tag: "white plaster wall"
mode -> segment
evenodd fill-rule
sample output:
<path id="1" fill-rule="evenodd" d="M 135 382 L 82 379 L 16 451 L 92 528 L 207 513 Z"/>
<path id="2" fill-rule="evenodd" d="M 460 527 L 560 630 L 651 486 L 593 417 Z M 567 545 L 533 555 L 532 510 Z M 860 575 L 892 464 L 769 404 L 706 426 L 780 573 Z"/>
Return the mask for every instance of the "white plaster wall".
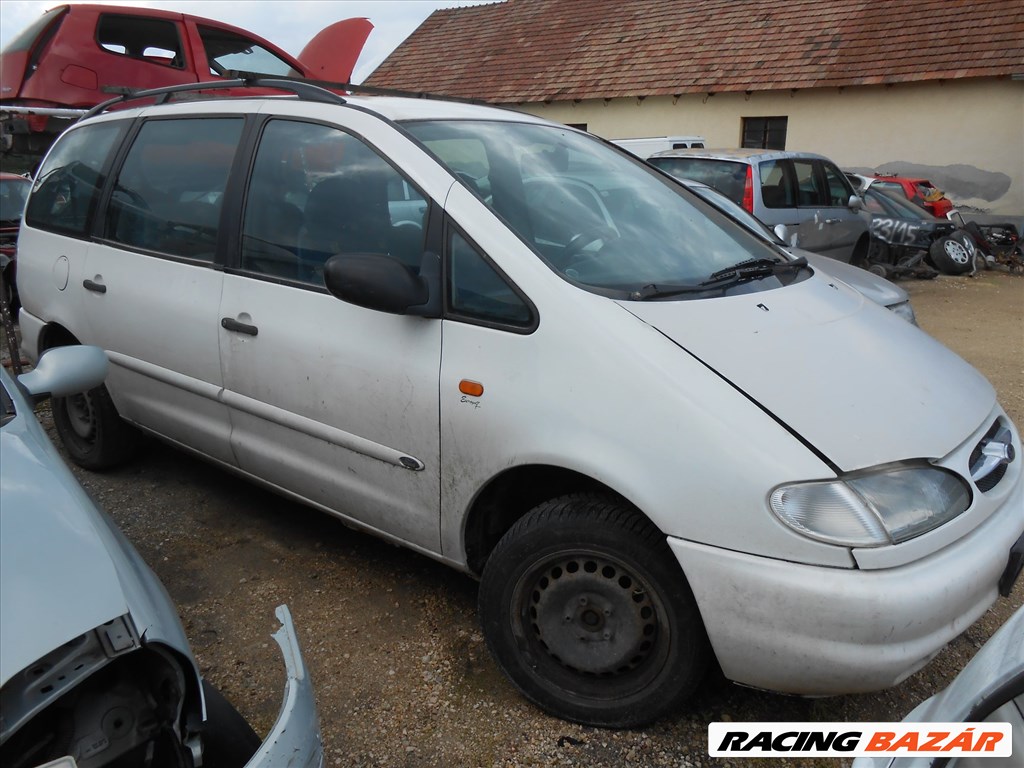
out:
<path id="1" fill-rule="evenodd" d="M 706 137 L 709 147 L 736 147 L 740 144 L 742 117 L 788 116 L 787 149 L 822 153 L 844 168 L 877 169 L 891 163 L 885 170 L 925 176 L 947 191 L 956 204 L 995 213 L 1024 216 L 1024 81 L 990 79 L 864 87 L 818 89 L 744 94 L 684 95 L 679 98 L 622 99 L 516 105 L 518 109 L 564 123 L 586 123 L 590 131 L 607 138 L 697 134 Z M 1008 175 L 1011 184 L 999 198 L 991 198 Z M 899 169 L 906 165 L 925 166 L 911 172 Z"/>

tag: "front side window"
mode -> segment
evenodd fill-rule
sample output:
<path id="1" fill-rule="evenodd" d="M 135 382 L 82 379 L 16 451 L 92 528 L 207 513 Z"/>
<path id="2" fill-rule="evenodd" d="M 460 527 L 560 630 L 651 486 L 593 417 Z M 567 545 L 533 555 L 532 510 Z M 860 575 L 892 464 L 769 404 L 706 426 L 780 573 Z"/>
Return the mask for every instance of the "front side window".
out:
<path id="1" fill-rule="evenodd" d="M 254 40 L 226 30 L 203 26 L 199 26 L 199 33 L 204 45 L 211 76 L 232 77 L 234 72 L 240 72 L 279 76 L 301 76 L 289 63 Z"/>
<path id="2" fill-rule="evenodd" d="M 181 68 L 185 65 L 181 42 L 177 26 L 171 21 L 136 16 L 104 14 L 100 17 L 97 27 L 97 41 L 101 48 L 109 52 L 152 63 Z"/>
<path id="3" fill-rule="evenodd" d="M 360 139 L 330 126 L 276 119 L 267 124 L 261 140 L 247 194 L 243 225 L 241 268 L 246 271 L 323 286 L 323 266 L 331 256 L 341 253 L 387 254 L 418 272 L 423 256 L 427 202 L 423 195 L 402 175 Z"/>
<path id="4" fill-rule="evenodd" d="M 106 238 L 128 246 L 190 259 L 213 261 L 217 248 L 220 213 L 228 178 L 244 122 L 241 117 L 153 120 L 144 124 L 129 151 L 115 183 L 106 218 Z"/>
<path id="5" fill-rule="evenodd" d="M 816 163 L 811 160 L 796 160 L 790 161 L 794 173 L 795 187 L 798 207 L 814 207 L 828 204 L 828 198 L 825 190 L 821 186 L 816 171 Z"/>
<path id="6" fill-rule="evenodd" d="M 665 297 L 668 286 L 685 289 L 706 280 L 717 271 L 752 258 L 778 259 L 773 249 L 713 207 L 648 166 L 610 148 L 593 137 L 563 127 L 504 121 L 410 121 L 403 125 L 484 202 L 493 212 L 555 271 L 572 282 L 604 295 L 626 298 Z"/>
<path id="7" fill-rule="evenodd" d="M 849 203 L 850 197 L 855 194 L 853 189 L 846 177 L 836 167 L 829 163 L 820 163 L 825 176 L 830 206 L 835 207 L 846 207 Z"/>
<path id="8" fill-rule="evenodd" d="M 48 155 L 37 175 L 26 213 L 26 221 L 30 226 L 75 235 L 85 235 L 104 180 L 103 172 L 112 147 L 122 130 L 122 122 L 110 122 L 87 126 L 65 133 Z"/>

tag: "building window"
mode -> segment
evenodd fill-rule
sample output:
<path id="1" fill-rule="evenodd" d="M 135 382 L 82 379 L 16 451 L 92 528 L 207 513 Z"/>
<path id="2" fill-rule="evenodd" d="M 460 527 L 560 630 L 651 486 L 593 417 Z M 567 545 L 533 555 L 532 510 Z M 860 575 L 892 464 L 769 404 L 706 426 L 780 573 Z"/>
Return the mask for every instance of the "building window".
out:
<path id="1" fill-rule="evenodd" d="M 774 117 L 743 117 L 743 131 L 742 148 L 756 148 L 784 150 L 785 148 L 788 117 L 784 116 Z"/>

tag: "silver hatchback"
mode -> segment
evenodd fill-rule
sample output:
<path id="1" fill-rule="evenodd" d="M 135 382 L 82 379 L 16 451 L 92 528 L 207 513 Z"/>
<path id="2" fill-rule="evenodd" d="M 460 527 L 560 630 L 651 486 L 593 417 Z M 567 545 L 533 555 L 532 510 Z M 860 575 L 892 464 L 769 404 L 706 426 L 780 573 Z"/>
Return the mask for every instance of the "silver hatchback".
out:
<path id="1" fill-rule="evenodd" d="M 845 262 L 858 262 L 866 256 L 868 248 L 870 216 L 861 212 L 862 202 L 842 172 L 828 158 L 810 153 L 752 149 L 708 150 L 680 150 L 658 152 L 647 159 L 649 163 L 677 178 L 701 182 L 717 190 L 747 210 L 768 226 L 786 225 L 790 244 Z"/>

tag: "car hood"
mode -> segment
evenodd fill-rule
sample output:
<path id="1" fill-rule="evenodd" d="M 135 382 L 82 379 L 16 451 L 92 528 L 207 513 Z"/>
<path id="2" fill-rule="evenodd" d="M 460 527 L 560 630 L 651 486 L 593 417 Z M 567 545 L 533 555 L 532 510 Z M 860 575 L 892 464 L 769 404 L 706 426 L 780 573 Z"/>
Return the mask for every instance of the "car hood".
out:
<path id="1" fill-rule="evenodd" d="M 888 462 L 916 458 L 939 458 L 950 452 L 978 427 L 994 406 L 995 392 L 987 380 L 970 365 L 916 327 L 871 302 L 841 282 L 818 274 L 783 288 L 704 300 L 620 302 L 622 307 L 656 329 L 720 375 L 814 447 L 840 470 L 851 471 Z"/>
<path id="2" fill-rule="evenodd" d="M 880 306 L 888 307 L 908 301 L 909 296 L 905 289 L 884 278 L 859 267 L 797 248 L 786 248 L 793 256 L 804 256 L 815 270 L 820 270 L 844 282 Z"/>
<path id="3" fill-rule="evenodd" d="M 0 521 L 0 685 L 50 651 L 108 621 L 128 613 L 128 603 L 104 536 L 97 527 L 99 514 L 51 446 L 39 426 L 20 415 L 0 430 L 0 487 L 3 499 Z"/>

